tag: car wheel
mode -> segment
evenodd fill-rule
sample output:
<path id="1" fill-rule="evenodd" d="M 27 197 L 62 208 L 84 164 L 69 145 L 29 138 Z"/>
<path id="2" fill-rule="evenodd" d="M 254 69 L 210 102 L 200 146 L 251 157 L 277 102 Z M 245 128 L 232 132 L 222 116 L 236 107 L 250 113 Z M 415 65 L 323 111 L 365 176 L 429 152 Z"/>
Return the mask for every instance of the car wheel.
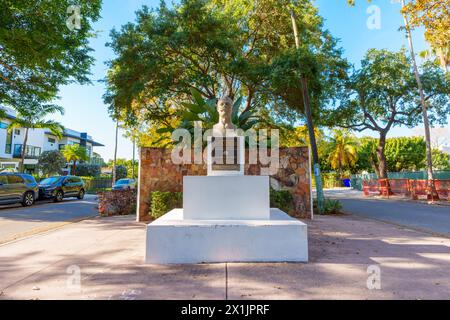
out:
<path id="1" fill-rule="evenodd" d="M 64 196 L 62 191 L 61 190 L 57 191 L 57 192 L 54 199 L 55 202 L 59 202 L 63 200 Z"/>
<path id="2" fill-rule="evenodd" d="M 82 188 L 79 192 L 78 196 L 76 197 L 80 200 L 81 200 L 83 199 L 85 195 L 85 192 Z"/>
<path id="3" fill-rule="evenodd" d="M 33 205 L 35 201 L 35 197 L 33 193 L 31 192 L 26 192 L 24 195 L 22 203 L 23 206 L 26 207 Z"/>

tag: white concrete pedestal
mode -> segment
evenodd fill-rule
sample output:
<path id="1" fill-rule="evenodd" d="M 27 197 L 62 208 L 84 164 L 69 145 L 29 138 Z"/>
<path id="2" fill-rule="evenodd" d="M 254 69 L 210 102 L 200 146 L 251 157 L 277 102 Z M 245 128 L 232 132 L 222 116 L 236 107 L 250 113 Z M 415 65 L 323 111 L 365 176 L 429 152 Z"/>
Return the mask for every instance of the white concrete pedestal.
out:
<path id="1" fill-rule="evenodd" d="M 266 220 L 193 220 L 183 219 L 183 209 L 174 209 L 147 226 L 146 253 L 146 263 L 161 264 L 207 263 L 220 262 L 308 262 L 307 225 L 295 219 L 278 209 L 270 209 L 270 219 Z"/>
<path id="2" fill-rule="evenodd" d="M 183 209 L 174 209 L 147 226 L 146 253 L 146 263 L 163 264 L 205 263 L 222 262 L 308 262 L 307 225 L 295 219 L 278 209 L 270 209 L 269 192 L 269 176 L 255 176 L 233 175 L 231 176 L 184 176 L 183 181 Z"/>

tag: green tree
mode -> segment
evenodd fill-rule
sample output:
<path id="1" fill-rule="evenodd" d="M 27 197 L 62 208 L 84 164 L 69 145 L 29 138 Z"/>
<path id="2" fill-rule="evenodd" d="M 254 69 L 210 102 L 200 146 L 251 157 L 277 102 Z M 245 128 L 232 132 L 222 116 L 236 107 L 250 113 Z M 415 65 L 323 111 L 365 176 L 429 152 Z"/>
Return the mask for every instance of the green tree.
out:
<path id="1" fill-rule="evenodd" d="M 27 105 L 19 108 L 16 116 L 10 123 L 7 130 L 12 130 L 18 128 L 25 128 L 25 134 L 21 149 L 21 167 L 20 171 L 24 172 L 24 163 L 26 155 L 28 138 L 30 130 L 39 129 L 47 129 L 58 138 L 62 138 L 64 127 L 59 123 L 52 120 L 45 120 L 45 117 L 56 112 L 63 114 L 64 110 L 62 107 L 51 104 L 42 104 L 39 102 L 29 100 Z"/>
<path id="2" fill-rule="evenodd" d="M 426 157 L 426 147 L 425 140 L 421 137 L 397 137 L 395 138 L 390 138 L 386 140 L 386 145 L 385 152 L 386 156 L 387 170 L 391 172 L 410 171 L 415 171 L 421 169 Z"/>
<path id="3" fill-rule="evenodd" d="M 101 0 L 79 0 L 75 2 L 71 0 L 23 0 L 19 1 L 11 0 L 2 0 L 0 6 L 0 103 L 18 107 L 26 105 L 27 100 L 30 96 L 36 101 L 48 101 L 56 97 L 58 86 L 75 81 L 83 84 L 88 82 L 89 69 L 93 62 L 87 40 L 92 36 L 92 23 L 100 17 Z M 73 13 L 67 13 L 70 6 L 75 4 L 79 6 L 81 15 L 80 28 L 76 30 L 71 30 L 66 26 L 66 22 L 71 20 Z"/>
<path id="4" fill-rule="evenodd" d="M 342 169 L 345 168 L 351 169 L 356 163 L 358 158 L 357 147 L 357 139 L 346 130 L 334 130 L 331 139 L 329 147 L 329 151 L 328 160 L 332 168 L 338 171 L 340 179 L 342 176 Z"/>
<path id="5" fill-rule="evenodd" d="M 403 4 L 402 13 L 409 15 L 409 27 L 413 28 L 420 27 L 424 27 L 425 31 L 425 38 L 430 44 L 432 48 L 431 52 L 438 57 L 439 63 L 446 72 L 450 63 L 450 10 L 448 6 L 448 2 L 440 0 L 415 0 Z"/>
<path id="6" fill-rule="evenodd" d="M 380 178 L 387 178 L 387 167 L 385 151 L 387 134 L 393 126 L 402 125 L 409 127 L 414 127 L 422 121 L 421 112 L 421 102 L 417 98 L 417 85 L 411 66 L 410 59 L 406 56 L 404 48 L 399 52 L 390 52 L 386 50 L 380 50 L 370 49 L 361 63 L 361 69 L 354 72 L 349 81 L 346 95 L 342 100 L 340 106 L 330 113 L 331 119 L 328 120 L 344 128 L 352 128 L 361 131 L 369 129 L 375 131 L 379 134 L 378 144 L 376 152 L 377 156 L 377 170 Z M 421 67 L 423 86 L 430 115 L 430 119 L 434 122 L 445 123 L 449 111 L 449 87 L 442 70 L 431 64 L 426 64 Z"/>
<path id="7" fill-rule="evenodd" d="M 57 175 L 61 173 L 61 169 L 66 165 L 66 161 L 64 157 L 60 151 L 56 150 L 52 150 L 50 151 L 46 151 L 42 152 L 38 160 L 38 167 L 39 171 L 41 171 L 44 176 Z"/>
<path id="8" fill-rule="evenodd" d="M 450 170 L 450 155 L 439 150 L 435 149 L 433 149 L 433 168 L 437 170 Z"/>
<path id="9" fill-rule="evenodd" d="M 450 15 L 446 1 L 422 0 L 401 0 L 402 7 L 401 11 L 409 47 L 412 64 L 419 95 L 425 134 L 428 184 L 429 198 L 433 199 L 438 197 L 434 184 L 430 127 L 427 101 L 423 84 L 416 58 L 411 30 L 415 27 L 420 26 L 424 26 L 426 31 L 425 36 L 435 50 L 439 53 L 441 64 L 447 73 L 448 55 L 450 48 L 449 33 L 449 19 Z M 354 5 L 355 0 L 348 0 L 349 4 Z"/>
<path id="10" fill-rule="evenodd" d="M 67 145 L 63 148 L 62 153 L 65 158 L 67 162 L 72 162 L 71 173 L 73 175 L 75 175 L 76 166 L 78 161 L 85 161 L 89 160 L 89 159 L 86 148 L 83 147 L 78 144 L 75 144 L 71 145 Z"/>

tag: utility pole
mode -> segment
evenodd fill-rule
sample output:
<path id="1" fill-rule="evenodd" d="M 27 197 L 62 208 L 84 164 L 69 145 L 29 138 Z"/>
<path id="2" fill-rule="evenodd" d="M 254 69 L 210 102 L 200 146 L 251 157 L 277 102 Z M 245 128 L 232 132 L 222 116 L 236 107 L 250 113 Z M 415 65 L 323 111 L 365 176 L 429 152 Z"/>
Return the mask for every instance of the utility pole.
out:
<path id="1" fill-rule="evenodd" d="M 118 133 L 119 125 L 119 121 L 117 118 L 116 122 L 115 141 L 115 149 L 113 162 L 112 181 L 113 186 L 116 182 L 117 175 L 116 172 L 117 151 L 118 147 Z"/>
<path id="2" fill-rule="evenodd" d="M 408 18 L 406 12 L 402 10 L 403 17 L 411 55 L 416 80 L 420 97 L 423 118 L 425 134 L 426 149 L 427 169 L 427 180 L 428 198 L 432 201 L 439 198 L 435 187 L 432 163 L 432 157 L 431 138 L 429 121 L 427 111 L 427 107 L 423 87 L 417 65 L 411 32 Z M 406 8 L 405 0 L 402 0 L 402 9 Z"/>
<path id="3" fill-rule="evenodd" d="M 135 179 L 135 151 L 136 141 L 134 137 L 133 138 L 133 149 L 132 166 L 132 178 Z"/>
<path id="4" fill-rule="evenodd" d="M 309 93 L 308 88 L 308 83 L 306 77 L 301 76 L 300 83 L 302 92 L 306 121 L 309 135 L 309 139 L 313 161 L 313 170 L 315 178 L 316 184 L 317 201 L 319 214 L 324 211 L 324 198 L 318 153 L 311 110 Z M 300 48 L 300 42 L 296 20 L 296 16 L 292 8 L 290 13 L 295 40 L 295 44 L 298 51 Z"/>

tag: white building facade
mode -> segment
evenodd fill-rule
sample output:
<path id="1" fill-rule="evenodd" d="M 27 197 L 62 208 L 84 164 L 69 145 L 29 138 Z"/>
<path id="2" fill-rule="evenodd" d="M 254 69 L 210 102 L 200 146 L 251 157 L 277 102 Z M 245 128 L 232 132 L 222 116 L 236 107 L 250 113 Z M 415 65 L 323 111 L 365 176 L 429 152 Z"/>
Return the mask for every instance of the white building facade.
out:
<path id="1" fill-rule="evenodd" d="M 32 173 L 36 172 L 36 167 L 38 159 L 43 151 L 60 150 L 67 145 L 78 144 L 86 148 L 89 158 L 93 156 L 93 148 L 103 146 L 101 143 L 95 142 L 91 136 L 86 133 L 80 132 L 70 129 L 65 129 L 63 136 L 60 140 L 47 129 L 29 129 L 25 158 L 25 171 Z M 15 113 L 12 109 L 3 108 L 7 114 L 6 118 L 0 119 L 0 171 L 9 170 L 18 170 L 21 158 L 23 143 L 25 136 L 25 129 L 21 128 L 10 130 L 7 129 L 10 123 L 15 117 Z"/>

